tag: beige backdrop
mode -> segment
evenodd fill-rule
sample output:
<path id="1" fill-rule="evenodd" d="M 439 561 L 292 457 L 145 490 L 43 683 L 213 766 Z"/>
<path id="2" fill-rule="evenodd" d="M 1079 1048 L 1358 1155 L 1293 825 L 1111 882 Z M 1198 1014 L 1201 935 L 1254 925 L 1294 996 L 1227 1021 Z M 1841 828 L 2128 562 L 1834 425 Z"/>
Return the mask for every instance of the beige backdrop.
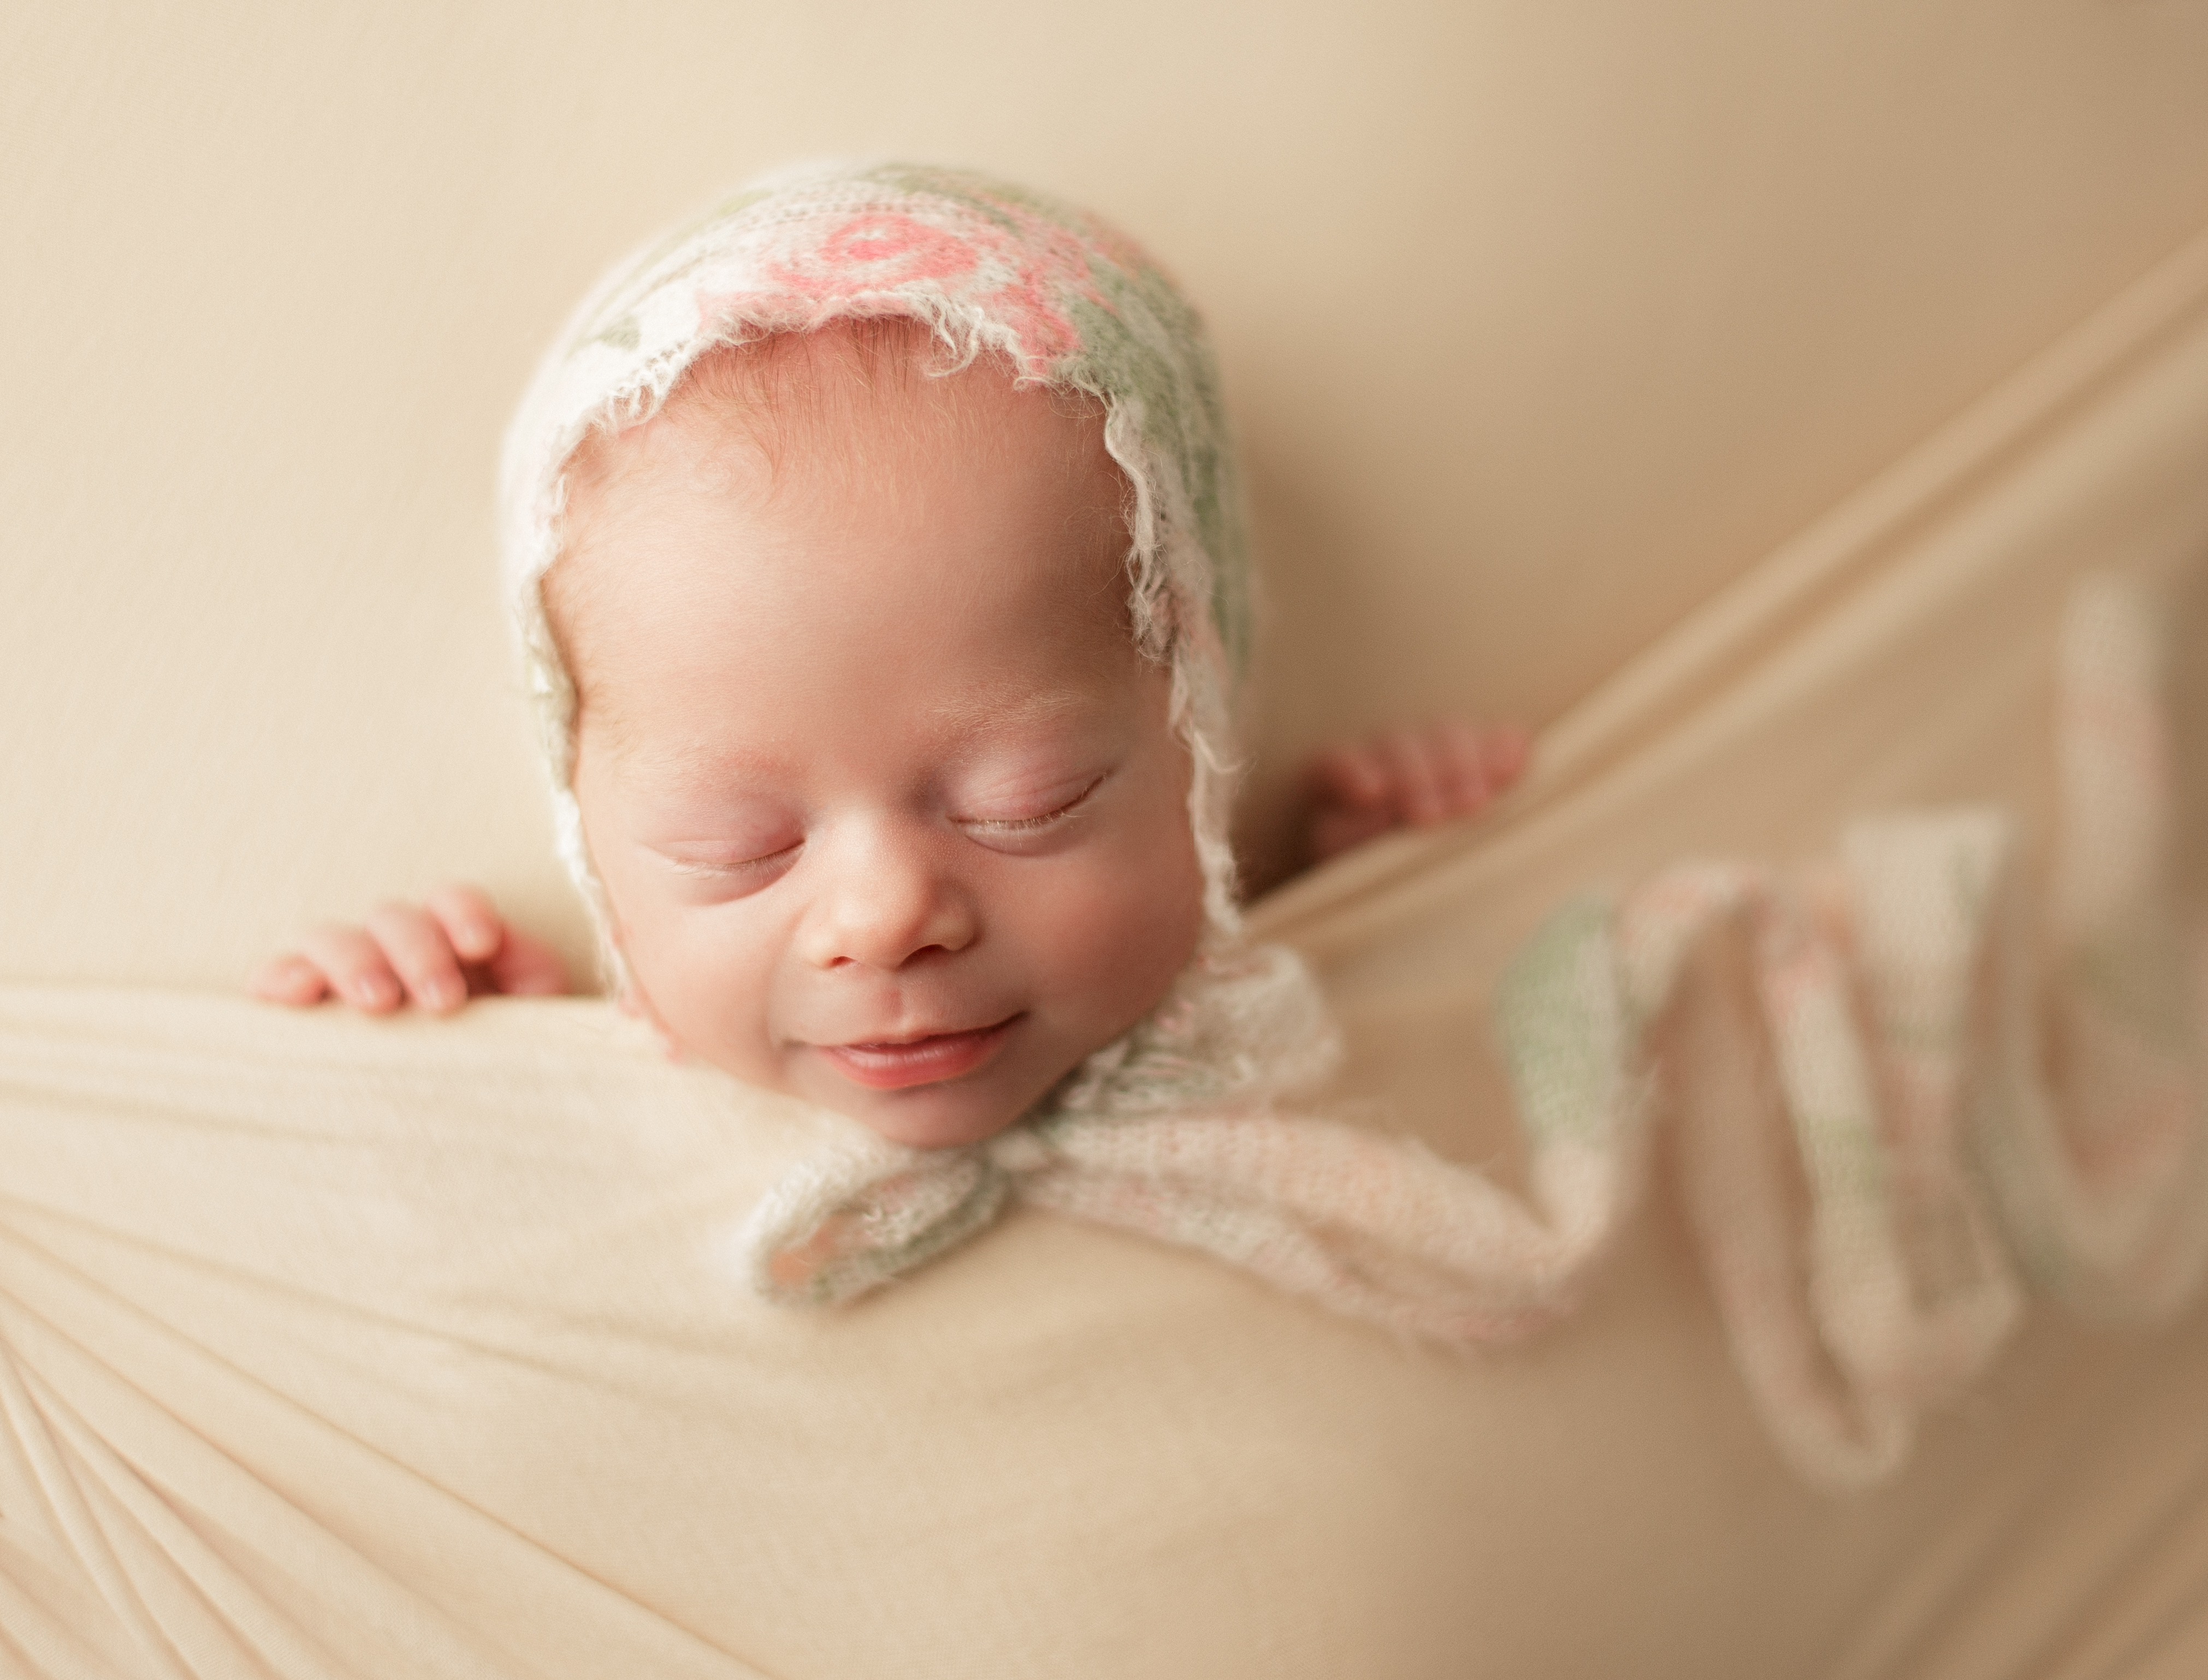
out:
<path id="1" fill-rule="evenodd" d="M 1283 768 L 1322 732 L 1427 706 L 1546 720 L 1728 577 L 1844 493 L 2208 218 L 2208 8 L 2192 0 L 1595 0 L 1038 5 L 1029 0 L 765 4 L 65 4 L 0 8 L 0 975 L 224 985 L 291 926 L 463 872 L 574 940 L 507 679 L 490 579 L 489 490 L 497 429 L 542 340 L 605 260 L 736 176 L 793 155 L 889 152 L 986 164 L 1092 202 L 1139 232 L 1181 272 L 1215 321 L 1244 435 L 1273 602 L 1252 833 L 1271 843 Z"/>
<path id="2" fill-rule="evenodd" d="M 0 976 L 222 987 L 294 924 L 465 871 L 572 938 L 494 610 L 488 492 L 498 427 L 541 341 L 606 259 L 737 176 L 796 153 L 896 151 L 987 164 L 1093 201 L 1148 237 L 1210 306 L 1242 419 L 1274 592 L 1260 792 L 1323 731 L 1443 703 L 1563 721 L 1527 798 L 1490 826 L 1363 852 L 1266 912 L 1327 969 L 1367 1075 L 1467 1159 L 1504 1160 L 1506 1110 L 1467 1025 L 1500 956 L 1563 890 L 1685 852 L 1798 850 L 1863 808 L 1990 794 L 2031 810 L 2048 643 L 2062 585 L 2089 565 L 2173 571 L 2208 532 L 2208 245 L 2005 386 L 2001 380 L 2208 220 L 2208 6 L 2199 0 L 1460 0 L 1449 4 L 788 6 L 64 5 L 0 7 Z M 997 1674 L 1296 1675 L 1622 1674 L 2190 1680 L 2206 1650 L 2208 1318 L 2155 1339 L 2088 1330 L 2048 1310 L 1890 1488 L 1836 1504 L 1794 1482 L 1755 1426 L 1674 1204 L 1658 1193 L 1577 1320 L 1513 1354 L 1468 1364 L 1386 1342 L 1202 1259 L 1060 1220 L 1025 1217 L 854 1315 L 780 1315 L 730 1291 L 723 1247 L 790 1117 L 614 1044 L 592 1005 L 487 1006 L 450 1025 L 36 984 L 0 998 L 0 1669 L 47 1623 L 131 1648 L 117 1556 L 183 1649 L 314 1650 L 279 1673 Z"/>

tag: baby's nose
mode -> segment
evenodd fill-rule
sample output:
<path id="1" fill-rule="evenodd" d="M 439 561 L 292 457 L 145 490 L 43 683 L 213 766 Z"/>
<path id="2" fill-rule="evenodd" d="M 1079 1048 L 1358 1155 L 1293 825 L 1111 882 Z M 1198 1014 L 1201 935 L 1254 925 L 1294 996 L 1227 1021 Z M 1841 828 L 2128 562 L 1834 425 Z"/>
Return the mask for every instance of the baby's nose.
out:
<path id="1" fill-rule="evenodd" d="M 930 952 L 955 953 L 973 943 L 980 922 L 970 895 L 944 866 L 933 846 L 919 837 L 876 834 L 853 837 L 824 859 L 814 900 L 800 934 L 801 954 L 807 960 L 824 969 L 854 964 L 885 970 L 896 970 Z"/>

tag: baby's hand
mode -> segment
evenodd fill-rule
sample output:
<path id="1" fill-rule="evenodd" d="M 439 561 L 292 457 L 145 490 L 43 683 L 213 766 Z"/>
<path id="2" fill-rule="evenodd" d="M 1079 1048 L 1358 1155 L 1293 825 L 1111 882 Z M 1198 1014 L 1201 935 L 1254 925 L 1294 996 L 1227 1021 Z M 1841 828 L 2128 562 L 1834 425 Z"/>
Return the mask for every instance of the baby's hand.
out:
<path id="1" fill-rule="evenodd" d="M 1334 744 L 1315 754 L 1305 774 L 1310 801 L 1309 850 L 1313 861 L 1322 861 L 1401 826 L 1425 827 L 1473 815 L 1518 779 L 1526 766 L 1529 743 L 1524 732 L 1514 726 L 1478 727 L 1457 720 L 1444 720 L 1427 726 L 1386 731 L 1364 739 Z"/>
<path id="2" fill-rule="evenodd" d="M 305 1007 L 332 995 L 370 1013 L 387 1013 L 409 1001 L 438 1013 L 455 1009 L 470 996 L 495 993 L 545 996 L 567 991 L 565 962 L 549 944 L 505 924 L 487 895 L 473 887 L 453 885 L 437 888 L 419 906 L 393 900 L 375 910 L 362 926 L 327 924 L 307 935 L 297 951 L 279 954 L 259 967 L 248 983 L 251 995 L 273 1002 Z"/>

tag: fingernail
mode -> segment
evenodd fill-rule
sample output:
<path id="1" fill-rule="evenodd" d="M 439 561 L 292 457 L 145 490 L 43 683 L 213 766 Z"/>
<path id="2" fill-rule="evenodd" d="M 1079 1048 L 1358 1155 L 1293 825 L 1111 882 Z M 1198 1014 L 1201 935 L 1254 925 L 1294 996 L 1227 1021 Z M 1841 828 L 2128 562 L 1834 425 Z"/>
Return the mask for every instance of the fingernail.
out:
<path id="1" fill-rule="evenodd" d="M 443 1008 L 459 1001 L 457 989 L 447 980 L 440 978 L 425 983 L 421 989 L 422 1000 L 426 1006 L 434 1008 Z"/>
<path id="2" fill-rule="evenodd" d="M 389 993 L 379 979 L 366 977 L 356 982 L 354 994 L 358 1002 L 364 1005 L 374 1006 L 387 1001 Z"/>

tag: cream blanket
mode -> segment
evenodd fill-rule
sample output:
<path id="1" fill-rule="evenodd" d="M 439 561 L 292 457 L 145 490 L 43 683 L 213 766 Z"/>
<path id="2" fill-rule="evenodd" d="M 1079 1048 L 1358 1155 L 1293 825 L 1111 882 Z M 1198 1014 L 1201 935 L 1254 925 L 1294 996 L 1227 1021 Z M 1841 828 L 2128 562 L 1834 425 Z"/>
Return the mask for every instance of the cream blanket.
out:
<path id="1" fill-rule="evenodd" d="M 1979 1390 L 1971 1426 L 1935 1428 L 1891 1493 L 1851 1506 L 1798 1492 L 1747 1420 L 1665 1193 L 1650 1198 L 1574 1322 L 1483 1362 L 1428 1353 L 1305 1308 L 1216 1264 L 1049 1217 L 1029 1217 L 848 1312 L 793 1315 L 751 1297 L 741 1235 L 767 1182 L 813 1145 L 808 1115 L 652 1059 L 597 1004 L 482 1006 L 455 1025 L 278 1015 L 224 999 L 19 989 L 1 1003 L 0 1662 L 33 1675 L 1460 1674 L 1475 1653 L 1503 1672 L 2003 1672 L 2003 1650 L 2038 1652 L 2048 1673 L 2175 1671 L 2208 1649 L 2208 1469 L 2193 1418 L 2208 1344 L 2197 1319 L 2153 1341 L 2106 1342 L 2043 1321 Z M 1353 1063 L 1335 1102 L 1373 1131 L 1406 1127 L 1509 1183 L 1527 1163 L 1482 1022 L 1505 966 L 1561 905 L 1598 888 L 1618 900 L 1695 858 L 1738 861 L 1671 881 L 1764 941 L 1778 866 L 1890 842 L 1866 815 L 1959 807 L 1940 844 L 2044 906 L 2050 876 L 2019 858 L 2052 835 L 2061 623 L 2086 573 L 2125 579 L 2085 622 L 2120 638 L 2138 600 L 2182 601 L 2208 528 L 2208 254 L 2192 250 L 1625 670 L 1545 741 L 1542 774 L 1491 828 L 1381 846 L 1291 890 L 1256 918 L 1317 962 L 1348 1024 Z M 1812 1312 L 1820 1342 L 1738 1351 L 1766 1403 L 1791 1372 L 1835 1399 L 1827 1440 L 1885 1464 L 1912 1409 L 1989 1352 L 2017 1298 L 1965 1289 L 1958 1362 Z M 2148 1132 L 2155 1196 L 2127 1205 L 2120 1172 L 2088 1205 L 2021 1180 L 1994 1199 L 2053 1210 L 2080 1294 L 2149 1297 L 2187 1273 L 2185 1151 Z M 1725 1174 L 1695 1171 L 1692 1127 L 1677 1133 L 1721 1302 L 1789 1278 L 1790 1229 L 1735 1230 Z M 1690 1023 L 1670 1066 L 1750 1070 L 1731 1110 L 1776 1125 L 1756 1061 L 1697 1051 L 1753 1037 L 1720 1008 Z M 1972 1261 L 1947 1279 L 1996 1275 L 1977 1201 L 1899 1248 Z M 2007 930 L 1989 919 L 1965 942 L 1971 997 L 1999 997 Z M 2024 935 L 2092 923 L 2091 870 Z M 2016 1538 L 2061 1489 L 2060 1535 Z M 1783 1157 L 1754 1147 L 1728 1157 L 1785 1183 Z M 1900 1060 L 1920 1098 L 1948 1075 Z"/>

